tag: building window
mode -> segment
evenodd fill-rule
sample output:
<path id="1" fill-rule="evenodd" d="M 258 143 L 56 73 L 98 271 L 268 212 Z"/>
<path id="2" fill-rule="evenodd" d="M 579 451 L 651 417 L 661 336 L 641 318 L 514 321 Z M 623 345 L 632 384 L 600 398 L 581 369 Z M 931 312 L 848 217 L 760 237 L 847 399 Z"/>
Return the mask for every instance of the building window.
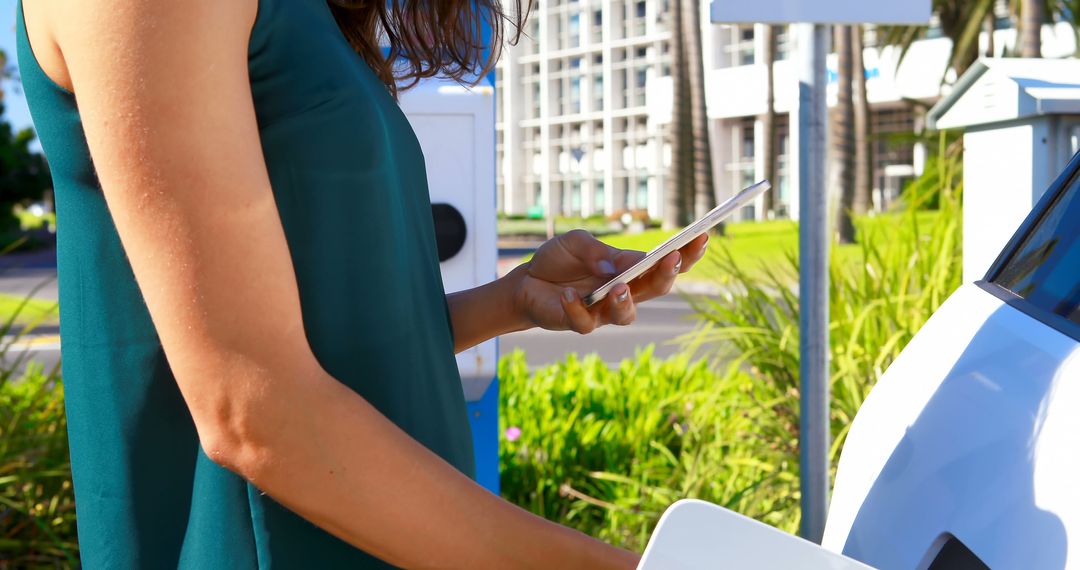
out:
<path id="1" fill-rule="evenodd" d="M 603 92 L 604 86 L 602 74 L 595 74 L 593 78 L 593 106 L 592 110 L 599 111 L 603 109 Z"/>
<path id="2" fill-rule="evenodd" d="M 776 43 L 776 60 L 779 61 L 785 60 L 789 58 L 791 50 L 791 38 L 788 26 L 777 26 Z"/>
<path id="3" fill-rule="evenodd" d="M 755 155 L 754 118 L 750 117 L 746 117 L 740 121 L 739 130 L 740 130 L 739 137 L 740 143 L 739 147 L 740 151 L 740 158 L 746 160 L 752 160 Z"/>
<path id="4" fill-rule="evenodd" d="M 582 207 L 581 181 L 573 181 L 571 188 L 570 211 L 575 214 L 580 214 Z"/>
<path id="5" fill-rule="evenodd" d="M 575 13 L 570 15 L 569 22 L 570 47 L 578 47 L 581 45 L 580 38 L 580 13 Z"/>
<path id="6" fill-rule="evenodd" d="M 752 25 L 744 26 L 727 26 L 729 41 L 722 47 L 727 56 L 728 65 L 735 66 L 750 65 L 754 63 L 755 54 L 754 45 L 754 29 Z"/>
<path id="7" fill-rule="evenodd" d="M 575 113 L 581 113 L 581 77 L 573 77 L 570 82 L 570 96 L 571 100 L 570 107 L 570 112 Z"/>
<path id="8" fill-rule="evenodd" d="M 870 112 L 871 128 L 874 142 L 872 146 L 874 175 L 873 179 L 876 207 L 884 209 L 898 197 L 904 185 L 914 173 L 914 143 L 903 137 L 886 136 L 891 133 L 911 133 L 914 129 L 914 116 L 907 106 L 891 108 L 875 109 Z M 896 166 L 909 166 L 909 172 L 905 173 L 903 168 L 897 169 Z"/>

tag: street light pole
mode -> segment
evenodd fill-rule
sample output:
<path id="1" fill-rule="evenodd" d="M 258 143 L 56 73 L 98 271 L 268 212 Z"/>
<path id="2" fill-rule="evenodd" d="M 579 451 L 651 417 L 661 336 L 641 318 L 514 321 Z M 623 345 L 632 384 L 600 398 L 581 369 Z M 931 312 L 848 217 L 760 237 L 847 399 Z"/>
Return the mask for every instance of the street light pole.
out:
<path id="1" fill-rule="evenodd" d="M 826 47 L 828 43 L 828 26 L 821 24 L 798 24 L 798 48 L 799 100 L 798 111 L 799 146 L 798 153 L 800 296 L 800 471 L 801 511 L 800 536 L 820 544 L 828 510 L 829 468 L 829 300 L 828 250 L 829 246 L 827 195 L 825 183 L 826 145 Z"/>

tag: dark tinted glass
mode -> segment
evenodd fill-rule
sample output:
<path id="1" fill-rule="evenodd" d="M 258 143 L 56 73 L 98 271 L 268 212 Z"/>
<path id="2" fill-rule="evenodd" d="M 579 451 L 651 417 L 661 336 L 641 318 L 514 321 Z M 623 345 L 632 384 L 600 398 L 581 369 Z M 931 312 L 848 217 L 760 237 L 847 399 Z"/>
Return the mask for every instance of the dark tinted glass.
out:
<path id="1" fill-rule="evenodd" d="M 1038 307 L 1062 316 L 1080 325 L 1080 190 L 1080 177 L 1075 177 L 1058 196 L 1048 210 L 1034 226 L 992 281 L 1025 299 Z"/>
<path id="2" fill-rule="evenodd" d="M 984 563 L 969 549 L 955 537 L 951 537 L 945 544 L 942 549 L 929 566 L 927 570 L 989 570 L 989 566 Z"/>

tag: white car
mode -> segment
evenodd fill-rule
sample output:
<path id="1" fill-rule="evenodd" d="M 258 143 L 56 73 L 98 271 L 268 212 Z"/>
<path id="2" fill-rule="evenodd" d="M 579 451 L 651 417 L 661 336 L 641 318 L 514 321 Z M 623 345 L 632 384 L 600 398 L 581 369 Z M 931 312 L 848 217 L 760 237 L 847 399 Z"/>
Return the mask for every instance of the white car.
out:
<path id="1" fill-rule="evenodd" d="M 1080 568 L 1080 540 L 1069 549 L 1069 539 L 1080 537 L 1080 154 L 1076 155 L 1024 222 L 983 279 L 958 289 L 929 320 L 873 388 L 854 421 L 840 459 L 823 543 L 824 547 L 881 569 L 995 568 L 1039 569 Z"/>

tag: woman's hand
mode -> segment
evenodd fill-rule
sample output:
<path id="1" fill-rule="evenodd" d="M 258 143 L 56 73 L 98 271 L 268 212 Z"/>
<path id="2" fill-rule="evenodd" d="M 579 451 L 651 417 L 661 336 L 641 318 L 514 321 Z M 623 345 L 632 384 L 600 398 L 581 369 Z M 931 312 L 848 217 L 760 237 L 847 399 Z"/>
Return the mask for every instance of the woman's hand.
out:
<path id="1" fill-rule="evenodd" d="M 584 335 L 605 324 L 628 325 L 636 319 L 636 304 L 669 293 L 677 275 L 690 269 L 705 253 L 708 235 L 699 236 L 681 249 L 665 256 L 647 272 L 628 284 L 619 284 L 600 302 L 587 309 L 582 298 L 641 259 L 645 254 L 639 251 L 617 249 L 602 243 L 584 230 L 574 230 L 545 242 L 530 261 L 513 270 L 518 274 L 514 297 L 515 311 L 529 323 L 550 330 L 573 330 Z"/>

